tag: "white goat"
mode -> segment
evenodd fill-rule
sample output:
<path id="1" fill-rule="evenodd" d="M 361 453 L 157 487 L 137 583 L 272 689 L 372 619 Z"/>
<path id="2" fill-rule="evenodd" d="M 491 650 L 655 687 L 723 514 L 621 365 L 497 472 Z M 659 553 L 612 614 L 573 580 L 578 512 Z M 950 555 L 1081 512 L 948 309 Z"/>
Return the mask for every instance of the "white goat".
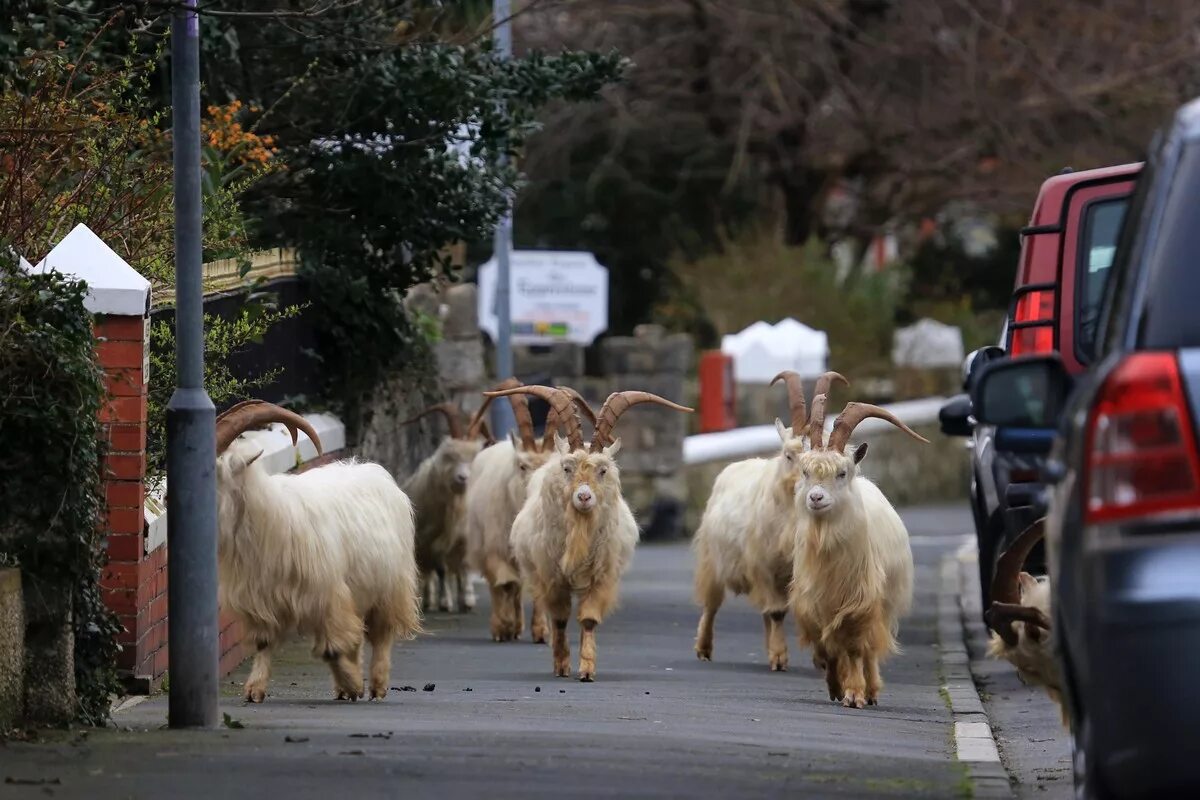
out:
<path id="1" fill-rule="evenodd" d="M 371 645 L 370 698 L 383 698 L 388 690 L 392 642 L 398 637 L 410 638 L 420 631 L 413 512 L 408 498 L 382 466 L 350 460 L 329 464 L 295 475 L 268 475 L 256 461 L 263 451 L 246 441 L 233 442 L 241 432 L 276 421 L 287 425 L 295 442 L 299 428 L 321 449 L 317 434 L 301 416 L 268 403 L 250 400 L 227 411 L 217 420 L 218 549 L 221 605 L 235 614 L 258 651 L 243 693 L 248 701 L 262 702 L 266 695 L 273 652 L 292 628 L 313 638 L 313 654 L 329 663 L 338 699 L 358 700 L 364 693 L 362 654 L 364 634 Z"/>
<path id="2" fill-rule="evenodd" d="M 599 413 L 591 445 L 585 450 L 578 418 L 569 393 L 543 386 L 528 386 L 492 394 L 496 396 L 520 392 L 538 395 L 550 402 L 552 412 L 568 428 L 568 439 L 556 438 L 556 454 L 532 475 L 526 500 L 512 525 L 512 546 L 525 577 L 553 623 L 552 644 L 554 675 L 568 677 L 570 670 L 566 628 L 574 596 L 579 598 L 577 617 L 581 627 L 579 679 L 587 683 L 595 679 L 595 628 L 616 605 L 620 578 L 628 566 L 640 534 L 634 516 L 622 496 L 619 471 L 614 458 L 621 444 L 610 436 L 619 416 L 633 405 L 650 402 L 687 412 L 692 410 L 646 392 L 621 392 L 610 395 Z"/>
<path id="3" fill-rule="evenodd" d="M 469 426 L 465 425 L 461 410 L 451 403 L 438 403 L 401 424 L 408 424 L 434 412 L 445 416 L 450 434 L 442 440 L 434 453 L 424 460 L 402 486 L 416 509 L 416 555 L 425 607 L 449 611 L 456 606 L 459 611 L 472 611 L 476 601 L 474 590 L 467 576 L 464 496 L 472 464 L 486 442 L 481 436 L 492 439 L 482 418 L 478 418 Z"/>
<path id="4" fill-rule="evenodd" d="M 988 623 L 994 630 L 988 648 L 989 656 L 1009 660 L 1025 683 L 1042 687 L 1059 709 L 1064 728 L 1069 724 L 1062 694 L 1062 679 L 1052 640 L 1050 584 L 1047 577 L 1040 579 L 1020 570 L 1029 553 L 1044 534 L 1045 518 L 1030 525 L 998 560 L 991 590 L 992 603 L 986 615 Z"/>
<path id="5" fill-rule="evenodd" d="M 783 620 L 786 614 L 793 564 L 795 513 L 793 497 L 799 455 L 810 448 L 806 431 L 807 413 L 800 375 L 787 370 L 774 377 L 772 384 L 784 379 L 788 391 L 792 425 L 786 429 L 778 418 L 774 421 L 782 443 L 779 454 L 769 459 L 753 458 L 728 465 L 717 477 L 692 544 L 696 564 L 694 582 L 696 600 L 702 608 L 695 643 L 697 657 L 708 662 L 712 658 L 715 616 L 723 603 L 727 589 L 737 595 L 746 594 L 763 617 L 769 667 L 773 671 L 786 671 L 789 662 Z M 849 385 L 845 378 L 836 372 L 827 372 L 816 381 L 815 394 L 824 395 L 834 380 Z"/>
<path id="6" fill-rule="evenodd" d="M 800 631 L 801 642 L 812 646 L 814 666 L 824 671 L 830 699 L 857 708 L 877 704 L 882 685 L 879 667 L 885 656 L 898 650 L 896 638 L 900 618 L 910 610 L 913 587 L 913 561 L 907 531 L 899 515 L 874 483 L 857 475 L 857 468 L 867 452 L 867 444 L 860 444 L 850 455 L 843 452 L 855 427 L 868 416 L 887 420 L 920 441 L 928 443 L 889 411 L 869 404 L 848 403 L 836 421 L 826 446 L 822 447 L 824 428 L 824 401 L 818 397 L 808 431 L 814 449 L 799 456 L 800 477 L 795 490 L 797 519 L 791 599 Z"/>
<path id="7" fill-rule="evenodd" d="M 520 637 L 523 627 L 523 586 L 519 567 L 510 543 L 511 525 L 525 501 L 530 476 L 551 458 L 553 451 L 553 432 L 557 423 L 551 416 L 547 420 L 547 431 L 540 444 L 536 441 L 527 397 L 521 394 L 509 395 L 519 432 L 510 433 L 510 438 L 483 450 L 471 464 L 465 497 L 465 518 L 467 549 L 469 563 L 485 577 L 491 596 L 490 632 L 494 641 L 512 641 Z M 547 634 L 545 614 L 535 599 L 531 620 L 531 633 L 534 643 L 545 643 Z M 576 405 L 593 423 L 595 418 L 590 408 L 573 390 L 569 391 Z M 499 391 L 520 387 L 520 381 L 509 377 L 495 388 Z M 492 399 L 488 396 L 474 420 L 481 419 Z"/>

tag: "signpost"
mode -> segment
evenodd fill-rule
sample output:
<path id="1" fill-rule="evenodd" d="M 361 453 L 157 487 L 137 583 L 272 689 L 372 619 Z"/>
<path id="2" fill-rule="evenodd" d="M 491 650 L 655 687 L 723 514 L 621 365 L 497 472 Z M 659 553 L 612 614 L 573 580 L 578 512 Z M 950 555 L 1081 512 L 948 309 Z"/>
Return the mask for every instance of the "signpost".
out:
<path id="1" fill-rule="evenodd" d="M 510 196 L 507 209 L 495 231 L 493 259 L 499 264 L 499 289 L 496 293 L 495 313 L 498 320 L 498 331 L 491 337 L 496 347 L 496 363 L 497 375 L 501 380 L 513 375 L 513 362 L 510 335 L 510 289 L 509 260 L 512 244 L 512 202 Z M 511 0 L 493 0 L 494 41 L 497 54 L 501 59 L 510 59 L 512 52 Z M 509 403 L 497 403 L 492 405 L 493 427 L 497 436 L 503 438 L 516 425 Z"/>
<path id="2" fill-rule="evenodd" d="M 592 253 L 575 251 L 512 251 L 509 261 L 510 283 L 510 341 L 517 344 L 542 345 L 569 343 L 589 345 L 608 328 L 608 270 L 599 264 Z M 500 287 L 500 266 L 494 258 L 479 268 L 478 314 L 481 328 L 495 343 L 501 341 L 503 325 L 495 307 Z"/>

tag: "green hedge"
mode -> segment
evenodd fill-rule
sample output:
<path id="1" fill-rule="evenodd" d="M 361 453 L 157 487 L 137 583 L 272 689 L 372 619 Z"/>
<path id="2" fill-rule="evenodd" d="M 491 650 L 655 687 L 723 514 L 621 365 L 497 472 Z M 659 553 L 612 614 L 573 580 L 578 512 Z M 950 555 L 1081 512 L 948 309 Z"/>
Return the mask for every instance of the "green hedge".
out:
<path id="1" fill-rule="evenodd" d="M 26 579 L 45 590 L 71 593 L 75 635 L 75 667 L 79 720 L 96 724 L 108 716 L 110 692 L 117 688 L 115 665 L 119 624 L 100 599 L 99 578 L 104 559 L 104 534 L 100 527 L 104 500 L 101 476 L 102 432 L 98 417 L 104 390 L 101 370 L 96 361 L 91 317 L 83 307 L 86 284 L 64 280 L 60 275 L 28 275 L 18 270 L 4 247 L 0 261 L 0 439 L 6 446 L 0 465 L 0 565 L 18 565 Z"/>

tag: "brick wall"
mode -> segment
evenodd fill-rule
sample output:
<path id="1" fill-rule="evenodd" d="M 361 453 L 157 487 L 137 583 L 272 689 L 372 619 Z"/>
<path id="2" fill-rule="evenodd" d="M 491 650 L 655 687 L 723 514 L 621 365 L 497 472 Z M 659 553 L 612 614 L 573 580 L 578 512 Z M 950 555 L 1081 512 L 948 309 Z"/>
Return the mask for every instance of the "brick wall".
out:
<path id="1" fill-rule="evenodd" d="M 145 489 L 147 389 L 147 317 L 141 316 L 96 315 L 97 356 L 104 371 L 108 397 L 100 413 L 109 450 L 104 459 L 108 563 L 100 578 L 106 604 L 116 613 L 124 629 L 118 638 L 123 649 L 117 665 L 135 685 L 156 682 L 167 669 L 167 553 L 164 545 L 147 554 L 144 505 Z"/>

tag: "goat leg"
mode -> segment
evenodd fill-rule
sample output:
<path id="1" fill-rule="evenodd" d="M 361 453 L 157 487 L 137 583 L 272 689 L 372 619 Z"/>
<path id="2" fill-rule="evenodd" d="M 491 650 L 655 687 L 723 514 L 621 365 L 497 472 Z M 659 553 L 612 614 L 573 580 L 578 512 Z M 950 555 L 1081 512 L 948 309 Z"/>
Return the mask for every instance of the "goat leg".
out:
<path id="1" fill-rule="evenodd" d="M 883 685 L 879 669 L 878 657 L 874 654 L 866 654 L 863 659 L 865 678 L 865 687 L 866 701 L 868 705 L 877 705 L 879 695 L 882 689 Z"/>
<path id="2" fill-rule="evenodd" d="M 545 644 L 548 636 L 548 631 L 547 614 L 544 605 L 540 599 L 535 596 L 533 600 L 530 623 L 532 641 L 537 644 Z"/>
<path id="3" fill-rule="evenodd" d="M 824 671 L 828 693 L 831 701 L 836 702 L 841 701 L 843 697 L 843 691 L 840 676 L 840 659 L 836 656 L 827 653 L 824 659 Z"/>
<path id="4" fill-rule="evenodd" d="M 254 636 L 256 651 L 251 672 L 244 686 L 244 700 L 255 703 L 262 703 L 265 699 L 269 682 L 273 655 L 278 646 L 278 639 L 264 635 Z"/>
<path id="5" fill-rule="evenodd" d="M 864 708 L 866 704 L 866 685 L 862 655 L 857 653 L 847 653 L 839 659 L 839 679 L 843 692 L 842 703 L 844 707 Z"/>
<path id="6" fill-rule="evenodd" d="M 774 672 L 788 671 L 788 657 L 786 635 L 783 626 L 783 620 L 786 614 L 786 610 L 763 612 L 767 651 L 770 670 Z"/>
<path id="7" fill-rule="evenodd" d="M 595 629 L 597 621 L 589 617 L 580 621 L 581 628 L 580 641 L 579 678 L 580 682 L 591 682 L 595 679 L 596 669 L 595 662 L 596 652 Z"/>

